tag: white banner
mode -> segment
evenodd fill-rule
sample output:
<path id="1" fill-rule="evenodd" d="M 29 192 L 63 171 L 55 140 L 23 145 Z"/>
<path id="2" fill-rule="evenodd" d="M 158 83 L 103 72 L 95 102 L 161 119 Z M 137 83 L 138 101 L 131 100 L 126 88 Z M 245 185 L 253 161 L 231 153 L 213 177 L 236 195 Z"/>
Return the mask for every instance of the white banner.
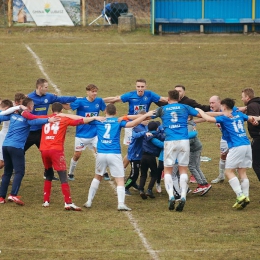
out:
<path id="1" fill-rule="evenodd" d="M 22 0 L 28 10 L 30 14 L 37 26 L 74 26 L 74 25 L 71 19 L 62 4 L 60 0 L 36 0 L 38 1 L 32 0 Z"/>

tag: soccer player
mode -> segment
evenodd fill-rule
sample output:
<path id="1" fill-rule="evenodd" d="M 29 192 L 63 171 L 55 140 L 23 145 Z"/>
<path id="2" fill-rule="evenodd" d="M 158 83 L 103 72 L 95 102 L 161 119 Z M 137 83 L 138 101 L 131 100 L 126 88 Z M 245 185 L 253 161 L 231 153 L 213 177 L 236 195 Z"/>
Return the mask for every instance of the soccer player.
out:
<path id="1" fill-rule="evenodd" d="M 74 180 L 74 172 L 78 161 L 82 153 L 87 147 L 95 153 L 96 153 L 97 137 L 96 127 L 92 125 L 86 124 L 76 126 L 76 134 L 75 139 L 74 154 L 72 158 L 71 158 L 68 177 L 69 180 Z M 67 105 L 63 105 L 64 108 L 69 109 L 76 110 L 76 114 L 83 117 L 89 117 L 98 116 L 100 111 L 104 111 L 106 106 L 102 98 L 97 97 L 98 87 L 93 84 L 89 84 L 86 88 L 87 96 L 83 98 L 79 98 L 73 102 Z"/>
<path id="2" fill-rule="evenodd" d="M 179 99 L 179 93 L 176 89 L 168 92 L 168 105 L 166 105 L 157 109 L 155 115 L 157 117 L 161 117 L 164 130 L 166 136 L 164 144 L 164 177 L 165 187 L 167 192 L 169 196 L 169 200 L 168 205 L 169 210 L 174 210 L 175 206 L 175 198 L 173 192 L 172 170 L 175 163 L 176 159 L 178 160 L 178 165 L 180 176 L 181 198 L 180 202 L 176 208 L 176 211 L 182 211 L 185 205 L 186 199 L 186 195 L 188 187 L 187 183 L 188 179 L 188 174 L 187 176 L 189 162 L 190 148 L 187 123 L 189 115 L 196 116 L 200 115 L 195 109 L 187 105 L 181 104 L 178 103 Z"/>
<path id="3" fill-rule="evenodd" d="M 251 143 L 252 153 L 252 166 L 257 176 L 259 181 L 260 181 L 260 161 L 259 157 L 260 153 L 260 125 L 253 125 L 252 123 L 248 122 L 248 131 L 252 139 L 253 139 Z M 259 116 L 260 114 L 260 97 L 255 97 L 254 90 L 251 88 L 245 88 L 242 92 L 242 100 L 247 107 L 246 115 Z"/>
<path id="4" fill-rule="evenodd" d="M 30 130 L 30 127 L 36 125 L 42 125 L 49 122 L 55 122 L 58 120 L 53 117 L 44 119 L 28 120 L 19 114 L 12 114 L 9 116 L 0 116 L 1 120 L 10 120 L 9 130 L 3 143 L 3 156 L 5 164 L 4 173 L 0 190 L 0 203 L 2 204 L 6 202 L 5 200 L 7 192 L 8 187 L 13 170 L 15 171 L 14 180 L 13 179 L 12 189 L 9 196 L 8 195 L 8 200 L 14 202 L 19 205 L 24 205 L 24 202 L 20 198 L 20 196 L 17 196 L 23 177 L 25 173 L 25 161 L 24 146 Z M 27 107 L 28 111 L 32 111 L 34 105 L 33 100 L 29 98 L 25 98 L 23 101 L 23 105 Z"/>
<path id="5" fill-rule="evenodd" d="M 28 97 L 32 99 L 34 102 L 34 108 L 32 112 L 35 115 L 47 115 L 49 107 L 49 105 L 55 103 L 53 102 L 58 102 L 63 103 L 63 104 L 72 102 L 76 100 L 76 96 L 57 96 L 53 94 L 47 92 L 48 90 L 48 84 L 47 80 L 40 78 L 36 81 L 36 90 L 28 94 Z M 42 131 L 41 126 L 37 125 L 33 125 L 30 129 L 30 132 L 25 144 L 24 149 L 25 153 L 32 145 L 36 145 L 39 150 L 40 145 L 41 135 Z M 54 180 L 58 180 L 58 179 L 54 177 Z"/>
<path id="6" fill-rule="evenodd" d="M 66 132 L 68 126 L 77 126 L 84 123 L 88 123 L 94 120 L 98 120 L 96 116 L 81 118 L 76 120 L 66 117 L 60 117 L 60 121 L 52 123 L 45 124 L 42 130 L 40 149 L 45 170 L 46 176 L 44 183 L 44 200 L 43 207 L 49 207 L 50 203 L 50 198 L 52 182 L 53 177 L 54 173 L 53 168 L 57 171 L 61 182 L 61 188 L 64 198 L 65 206 L 64 206 L 66 210 L 71 210 L 80 211 L 81 208 L 72 203 L 69 184 L 68 183 L 66 167 L 66 162 L 64 154 L 64 144 Z M 51 116 L 59 117 L 63 107 L 61 103 L 56 102 L 52 104 L 52 110 L 53 114 Z"/>
<path id="7" fill-rule="evenodd" d="M 137 79 L 136 82 L 136 90 L 134 91 L 128 92 L 120 96 L 104 98 L 105 103 L 113 103 L 121 101 L 124 103 L 128 102 L 129 106 L 128 115 L 136 115 L 141 111 L 143 111 L 148 112 L 151 104 L 153 103 L 162 102 L 167 102 L 167 98 L 162 97 L 155 93 L 145 89 L 147 88 L 146 81 L 145 79 Z M 126 128 L 125 130 L 125 134 L 123 142 L 125 145 L 129 145 L 131 141 L 132 133 L 132 129 L 130 128 Z M 126 168 L 129 163 L 129 161 L 127 158 L 127 154 L 124 158 L 124 168 Z"/>
<path id="8" fill-rule="evenodd" d="M 111 175 L 114 177 L 117 184 L 118 208 L 119 211 L 127 211 L 132 210 L 125 205 L 125 198 L 124 175 L 124 168 L 121 154 L 120 139 L 120 133 L 122 127 L 133 127 L 139 124 L 154 113 L 151 111 L 141 116 L 130 122 L 124 120 L 120 121 L 116 116 L 116 107 L 112 104 L 108 104 L 105 111 L 106 115 L 106 120 L 102 122 L 95 121 L 89 124 L 94 124 L 97 128 L 98 141 L 97 146 L 97 151 L 96 164 L 95 175 L 90 186 L 88 195 L 88 199 L 84 206 L 90 208 L 92 204 L 93 199 L 98 189 L 101 180 L 106 168 L 109 167 Z M 131 119 L 131 115 L 127 118 Z"/>
<path id="9" fill-rule="evenodd" d="M 246 115 L 241 112 L 233 110 L 235 103 L 233 99 L 228 98 L 221 100 L 221 109 L 225 115 L 214 117 L 205 114 L 201 109 L 197 109 L 203 118 L 209 122 L 218 123 L 221 125 L 221 129 L 223 134 L 223 138 L 227 141 L 229 150 L 226 160 L 225 173 L 229 181 L 230 186 L 237 195 L 236 202 L 233 206 L 233 208 L 242 209 L 247 206 L 250 202 L 249 195 L 249 180 L 246 173 L 246 168 L 251 168 L 252 164 L 252 153 L 249 140 L 246 134 L 244 127 L 244 121 L 250 122 L 257 125 L 256 118 Z M 235 170 L 237 169 L 240 180 L 236 177 Z"/>

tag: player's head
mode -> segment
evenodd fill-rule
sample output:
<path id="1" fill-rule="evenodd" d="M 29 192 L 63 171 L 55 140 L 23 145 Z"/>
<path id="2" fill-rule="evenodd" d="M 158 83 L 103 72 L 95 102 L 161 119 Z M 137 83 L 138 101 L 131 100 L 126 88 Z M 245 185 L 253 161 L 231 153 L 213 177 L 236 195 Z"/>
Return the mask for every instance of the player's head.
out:
<path id="1" fill-rule="evenodd" d="M 149 122 L 148 126 L 148 130 L 151 131 L 156 131 L 158 128 L 159 127 L 157 122 L 153 121 Z"/>
<path id="2" fill-rule="evenodd" d="M 209 100 L 210 109 L 215 112 L 219 112 L 221 109 L 221 100 L 219 96 L 212 96 Z"/>
<path id="3" fill-rule="evenodd" d="M 48 88 L 48 84 L 47 80 L 40 78 L 36 81 L 36 86 L 37 94 L 41 95 L 45 95 L 47 92 Z"/>
<path id="4" fill-rule="evenodd" d="M 11 100 L 5 99 L 3 101 L 2 99 L 0 106 L 2 110 L 5 110 L 11 107 L 13 107 L 13 102 Z"/>
<path id="5" fill-rule="evenodd" d="M 106 115 L 111 116 L 117 115 L 116 114 L 116 108 L 114 104 L 109 104 L 106 106 L 105 113 L 106 111 Z"/>
<path id="6" fill-rule="evenodd" d="M 176 85 L 175 87 L 175 91 L 176 89 L 179 93 L 179 100 L 181 100 L 185 95 L 185 87 L 182 85 Z"/>
<path id="7" fill-rule="evenodd" d="M 226 99 L 221 100 L 221 110 L 232 110 L 235 104 L 235 103 L 234 99 L 228 98 L 224 98 Z"/>
<path id="8" fill-rule="evenodd" d="M 86 88 L 87 96 L 90 101 L 92 101 L 96 98 L 98 90 L 98 87 L 97 86 L 93 84 L 89 84 Z"/>
<path id="9" fill-rule="evenodd" d="M 32 112 L 34 105 L 34 103 L 32 99 L 28 97 L 24 97 L 26 98 L 22 101 L 22 105 L 26 106 L 30 112 L 31 110 Z"/>
<path id="10" fill-rule="evenodd" d="M 146 80 L 144 79 L 137 79 L 136 81 L 136 85 L 137 95 L 139 96 L 143 96 L 144 94 L 144 92 L 146 88 Z"/>
<path id="11" fill-rule="evenodd" d="M 243 101 L 244 105 L 248 105 L 247 104 L 253 97 L 254 99 L 254 90 L 251 88 L 244 88 L 246 89 L 242 90 L 242 96 L 241 100 Z"/>
<path id="12" fill-rule="evenodd" d="M 179 101 L 179 91 L 175 89 L 173 90 L 168 91 L 168 97 L 169 101 Z"/>
<path id="13" fill-rule="evenodd" d="M 60 113 L 61 112 L 63 108 L 62 104 L 58 102 L 54 102 L 52 105 L 52 112 L 55 113 Z"/>
<path id="14" fill-rule="evenodd" d="M 14 99 L 14 103 L 17 105 L 21 105 L 23 100 L 24 100 L 26 96 L 25 95 L 25 94 L 19 92 L 15 94 Z"/>

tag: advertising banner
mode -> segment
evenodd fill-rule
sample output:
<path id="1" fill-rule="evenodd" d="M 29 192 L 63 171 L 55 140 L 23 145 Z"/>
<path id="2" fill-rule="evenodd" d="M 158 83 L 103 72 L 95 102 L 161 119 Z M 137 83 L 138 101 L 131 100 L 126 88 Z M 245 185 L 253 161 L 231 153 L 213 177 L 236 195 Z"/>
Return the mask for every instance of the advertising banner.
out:
<path id="1" fill-rule="evenodd" d="M 80 0 L 53 0 L 49 1 L 43 0 L 13 0 L 13 17 L 14 25 L 26 25 L 49 26 L 72 26 L 80 24 Z"/>

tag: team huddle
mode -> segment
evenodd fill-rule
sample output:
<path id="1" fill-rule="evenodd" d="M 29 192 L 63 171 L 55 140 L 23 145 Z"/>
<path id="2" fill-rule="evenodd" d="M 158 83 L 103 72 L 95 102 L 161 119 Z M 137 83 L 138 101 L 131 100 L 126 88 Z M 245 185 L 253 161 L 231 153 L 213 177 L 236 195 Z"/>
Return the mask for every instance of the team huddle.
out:
<path id="1" fill-rule="evenodd" d="M 50 207 L 52 180 L 60 180 L 66 210 L 82 211 L 72 201 L 68 180 L 75 181 L 75 169 L 82 152 L 87 148 L 92 150 L 96 158 L 95 175 L 89 188 L 88 197 L 84 207 L 90 208 L 101 181 L 104 178 L 108 167 L 111 176 L 115 178 L 119 212 L 132 210 L 125 204 L 125 196 L 131 194 L 129 190 L 132 186 L 138 190 L 142 199 L 155 198 L 153 191 L 155 185 L 159 194 L 161 190 L 160 180 L 163 172 L 165 188 L 169 197 L 167 204 L 169 210 L 183 211 L 186 201 L 186 196 L 189 191 L 188 182 L 188 169 L 199 186 L 193 192 L 203 196 L 210 190 L 211 186 L 200 168 L 200 158 L 202 145 L 197 136 L 196 123 L 206 121 L 215 123 L 222 130 L 222 136 L 220 144 L 221 154 L 219 165 L 219 176 L 210 183 L 219 183 L 227 177 L 230 185 L 236 195 L 236 200 L 233 207 L 237 209 L 243 209 L 250 203 L 249 194 L 249 182 L 246 172 L 246 168 L 251 168 L 253 158 L 253 168 L 260 181 L 260 164 L 258 159 L 260 147 L 260 98 L 254 97 L 254 89 L 247 88 L 242 91 L 242 99 L 246 107 L 237 108 L 233 99 L 227 98 L 222 100 L 217 96 L 210 97 L 209 105 L 201 105 L 194 100 L 185 96 L 185 86 L 179 85 L 168 92 L 168 97 L 162 97 L 153 92 L 146 89 L 146 82 L 143 78 L 136 81 L 136 90 L 124 94 L 120 96 L 103 98 L 97 97 L 98 87 L 92 84 L 86 87 L 87 96 L 82 98 L 63 96 L 57 96 L 48 92 L 48 82 L 44 79 L 37 79 L 36 84 L 36 90 L 26 96 L 20 92 L 16 94 L 14 100 L 14 107 L 12 101 L 3 98 L 0 107 L 0 120 L 3 124 L 0 134 L 0 168 L 4 168 L 0 190 L 0 204 L 6 204 L 6 199 L 19 205 L 25 205 L 18 194 L 25 171 L 25 153 L 32 145 L 36 145 L 41 153 L 44 169 L 44 184 L 43 207 Z M 76 126 L 74 153 L 71 159 L 68 174 L 64 152 L 64 144 L 67 126 Z M 120 101 L 129 104 L 128 115 L 117 117 L 115 103 Z M 124 144 L 129 145 L 127 154 L 123 159 L 121 154 L 120 137 L 121 128 L 125 128 Z M 248 121 L 248 130 L 253 140 L 251 146 L 244 127 L 244 121 Z M 76 115 L 62 113 L 62 108 L 76 110 Z M 129 163 L 131 168 L 129 177 L 125 180 L 125 170 Z M 155 110 L 148 111 L 152 102 L 160 106 Z M 144 189 L 148 175 L 150 168 L 150 180 L 147 190 Z M 13 177 L 11 193 L 7 196 L 8 187 Z M 106 116 L 99 116 L 100 111 L 104 111 Z M 53 114 L 47 114 L 50 105 Z M 58 174 L 59 178 L 54 176 L 54 169 Z M 139 185 L 137 183 L 140 174 Z"/>

